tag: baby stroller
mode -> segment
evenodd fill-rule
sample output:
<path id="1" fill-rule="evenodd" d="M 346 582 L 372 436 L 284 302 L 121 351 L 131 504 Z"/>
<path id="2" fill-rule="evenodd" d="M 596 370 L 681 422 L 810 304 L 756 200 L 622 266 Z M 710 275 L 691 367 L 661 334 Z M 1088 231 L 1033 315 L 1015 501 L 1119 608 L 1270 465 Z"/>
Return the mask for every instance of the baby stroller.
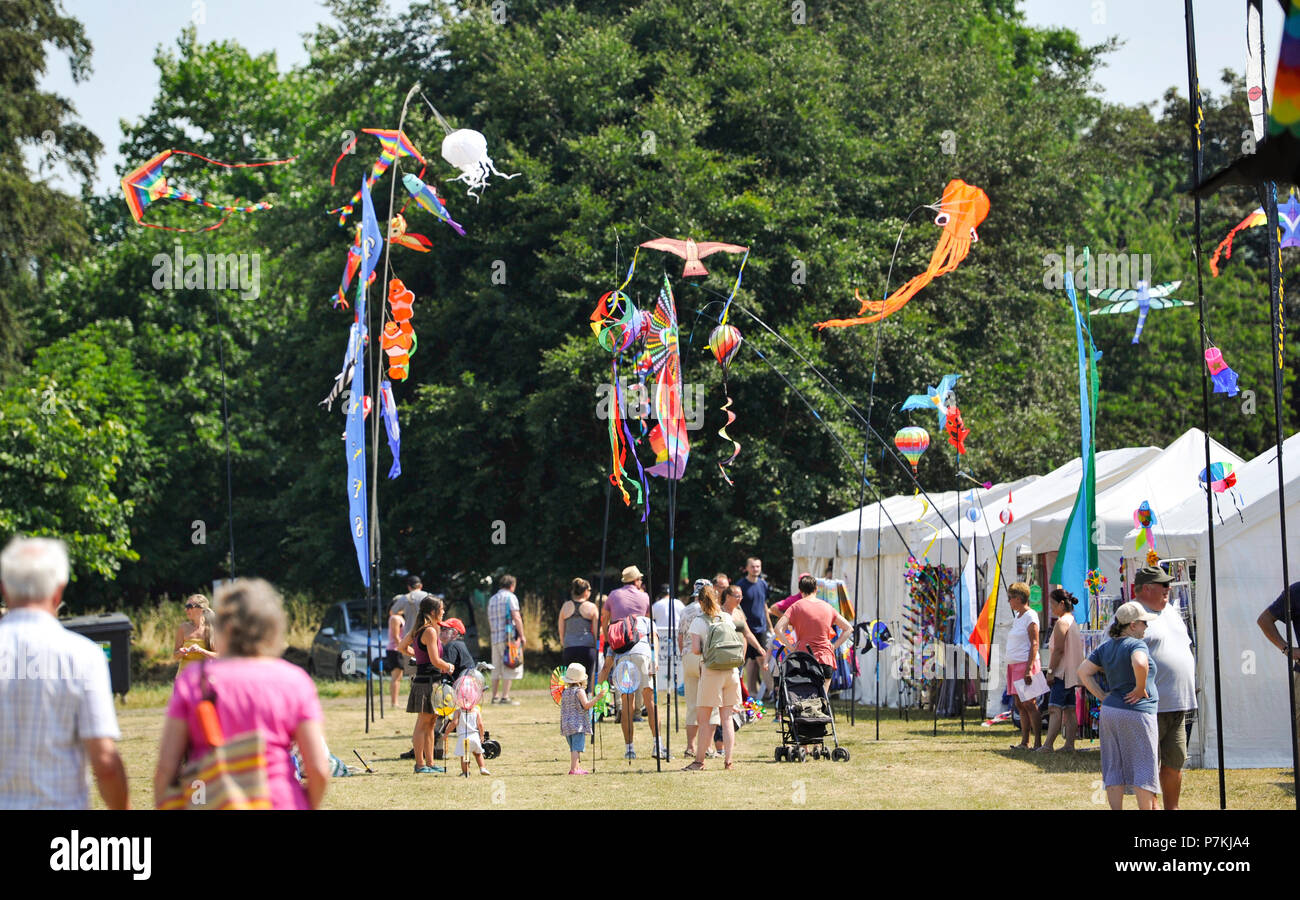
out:
<path id="1" fill-rule="evenodd" d="M 808 758 L 807 746 L 812 745 L 811 755 L 815 759 L 831 759 L 840 763 L 849 759 L 849 751 L 839 746 L 832 709 L 824 685 L 823 667 L 807 652 L 795 652 L 787 655 L 781 665 L 776 689 L 777 707 L 781 722 L 781 745 L 775 749 L 775 761 L 804 761 Z M 829 752 L 825 747 L 824 739 L 829 729 L 835 748 Z"/>

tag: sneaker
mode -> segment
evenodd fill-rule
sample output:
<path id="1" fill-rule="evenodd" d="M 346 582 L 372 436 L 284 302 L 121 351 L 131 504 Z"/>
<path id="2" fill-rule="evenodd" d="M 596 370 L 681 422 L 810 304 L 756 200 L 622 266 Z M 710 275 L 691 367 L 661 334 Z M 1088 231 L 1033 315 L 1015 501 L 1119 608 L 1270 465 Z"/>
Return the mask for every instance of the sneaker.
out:
<path id="1" fill-rule="evenodd" d="M 415 755 L 414 748 L 405 752 L 399 755 L 399 759 L 414 759 Z"/>
<path id="2" fill-rule="evenodd" d="M 587 770 L 579 768 L 578 769 L 574 769 L 569 772 L 570 775 L 586 775 L 590 774 Z"/>
<path id="3" fill-rule="evenodd" d="M 492 697 L 490 703 L 494 705 L 499 703 L 500 702 L 499 698 L 495 697 Z"/>
<path id="4" fill-rule="evenodd" d="M 509 698 L 502 698 L 500 702 L 503 705 L 520 706 L 520 701 Z"/>
<path id="5" fill-rule="evenodd" d="M 428 767 L 433 773 L 444 774 L 447 772 L 446 768 L 442 766 L 432 766 Z"/>
<path id="6" fill-rule="evenodd" d="M 715 748 L 710 747 L 706 749 L 705 756 L 706 760 L 707 759 L 717 758 L 723 755 L 714 749 Z"/>
<path id="7" fill-rule="evenodd" d="M 414 767 L 414 774 L 434 774 L 440 771 L 445 772 L 445 769 L 440 770 L 427 766 L 423 766 L 419 767 Z"/>
<path id="8" fill-rule="evenodd" d="M 490 771 L 484 767 L 480 767 L 478 772 L 482 775 L 487 776 L 491 775 Z"/>
<path id="9" fill-rule="evenodd" d="M 664 760 L 669 760 L 670 756 L 667 750 L 661 747 L 656 747 L 651 757 L 654 758 Z"/>
<path id="10" fill-rule="evenodd" d="M 624 758 L 628 760 L 632 760 L 637 758 L 636 753 L 634 749 L 629 749 L 625 751 Z"/>

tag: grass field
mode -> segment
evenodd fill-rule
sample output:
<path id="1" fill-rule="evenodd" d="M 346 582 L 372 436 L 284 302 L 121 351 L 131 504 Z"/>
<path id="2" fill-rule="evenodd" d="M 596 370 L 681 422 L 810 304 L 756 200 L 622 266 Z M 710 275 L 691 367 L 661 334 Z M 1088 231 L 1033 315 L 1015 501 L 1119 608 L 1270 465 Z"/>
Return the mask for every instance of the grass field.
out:
<path id="1" fill-rule="evenodd" d="M 386 717 L 365 730 L 363 682 L 319 682 L 328 744 L 336 756 L 357 767 L 356 748 L 376 772 L 332 780 L 323 807 L 333 809 L 456 808 L 565 809 L 657 808 L 668 809 L 1106 809 L 1096 743 L 1073 755 L 1028 753 L 1008 749 L 1017 737 L 1006 724 L 985 729 L 968 720 L 964 735 L 957 720 L 940 720 L 936 737 L 929 719 L 900 720 L 895 710 L 882 711 L 880 740 L 876 742 L 873 711 L 859 706 L 856 727 L 837 709 L 840 743 L 852 753 L 849 762 L 776 763 L 777 727 L 771 714 L 737 733 L 736 769 L 727 773 L 711 759 L 704 773 L 682 773 L 685 732 L 670 735 L 674 758 L 656 773 L 647 724 L 636 725 L 636 761 L 624 761 L 621 734 L 616 723 L 602 723 L 594 760 L 590 745 L 583 764 L 596 773 L 587 777 L 568 776 L 568 750 L 558 730 L 558 709 L 544 688 L 544 676 L 529 674 L 513 693 L 521 702 L 519 707 L 484 706 L 484 727 L 503 744 L 502 756 L 488 764 L 492 777 L 478 775 L 471 760 L 471 778 L 459 778 L 459 760 L 449 760 L 449 775 L 413 775 L 411 763 L 397 756 L 408 748 L 413 716 L 386 708 Z M 133 806 L 151 807 L 153 771 L 169 685 L 132 690 L 127 704 L 118 704 L 122 752 L 131 782 Z M 1228 806 L 1234 809 L 1294 808 L 1289 769 L 1232 770 L 1227 774 Z M 1181 807 L 1189 809 L 1217 809 L 1217 773 L 1213 770 L 1186 771 Z"/>

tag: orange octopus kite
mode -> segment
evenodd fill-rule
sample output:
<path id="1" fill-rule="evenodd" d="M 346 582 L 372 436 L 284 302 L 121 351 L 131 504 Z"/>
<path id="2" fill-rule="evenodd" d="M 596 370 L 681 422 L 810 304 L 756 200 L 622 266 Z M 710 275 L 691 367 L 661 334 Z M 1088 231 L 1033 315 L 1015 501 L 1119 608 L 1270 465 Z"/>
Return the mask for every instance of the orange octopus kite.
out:
<path id="1" fill-rule="evenodd" d="M 975 229 L 986 219 L 990 206 L 988 198 L 984 191 L 959 179 L 954 179 L 948 183 L 943 193 L 935 223 L 943 228 L 939 242 L 934 251 L 926 270 L 914 277 L 883 301 L 864 300 L 855 289 L 855 296 L 861 304 L 858 318 L 829 320 L 814 324 L 819 329 L 830 327 L 844 327 L 878 322 L 899 310 L 936 277 L 954 271 L 960 262 L 966 258 L 972 244 L 979 239 Z"/>

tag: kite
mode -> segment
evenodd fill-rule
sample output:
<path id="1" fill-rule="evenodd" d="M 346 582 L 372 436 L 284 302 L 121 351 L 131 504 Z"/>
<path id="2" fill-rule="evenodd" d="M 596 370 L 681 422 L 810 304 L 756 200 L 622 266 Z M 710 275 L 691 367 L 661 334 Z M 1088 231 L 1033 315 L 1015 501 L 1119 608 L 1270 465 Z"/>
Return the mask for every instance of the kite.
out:
<path id="1" fill-rule="evenodd" d="M 1231 463 L 1212 463 L 1209 469 L 1209 489 L 1214 493 L 1228 493 L 1232 498 L 1239 518 L 1244 523 L 1242 512 L 1243 501 L 1240 491 L 1236 488 L 1238 479 Z M 1198 476 L 1198 485 L 1204 491 L 1207 483 L 1206 470 L 1202 469 Z M 1216 513 L 1218 508 L 1218 502 L 1216 497 L 1215 503 Z M 1222 517 L 1220 513 L 1220 521 L 1222 524 Z"/>
<path id="2" fill-rule="evenodd" d="M 380 348 L 388 355 L 388 376 L 394 380 L 403 381 L 409 376 L 410 356 L 416 352 L 418 341 L 410 321 L 413 315 L 414 294 L 397 277 L 390 280 L 388 299 L 393 318 L 383 326 Z"/>
<path id="3" fill-rule="evenodd" d="M 814 324 L 819 329 L 830 327 L 846 327 L 877 322 L 898 311 L 935 278 L 953 272 L 967 256 L 973 243 L 978 241 L 977 229 L 987 216 L 991 205 L 984 190 L 955 178 L 946 186 L 938 206 L 935 224 L 942 228 L 939 242 L 933 252 L 926 270 L 911 279 L 883 301 L 864 300 L 855 289 L 855 297 L 861 304 L 858 318 L 829 320 Z"/>
<path id="4" fill-rule="evenodd" d="M 1158 523 L 1156 517 L 1150 506 L 1149 502 L 1144 500 L 1134 512 L 1133 517 L 1134 524 L 1139 530 L 1135 544 L 1135 550 L 1140 549 L 1144 543 L 1148 544 L 1152 553 L 1156 548 L 1156 541 L 1151 529 Z"/>
<path id="5" fill-rule="evenodd" d="M 398 130 L 372 129 L 363 129 L 363 133 L 372 134 L 380 141 L 382 149 L 364 183 L 367 189 L 372 188 L 374 184 L 395 161 L 403 157 L 413 158 L 421 164 L 421 174 L 426 163 L 419 151 L 404 133 Z M 339 225 L 344 226 L 361 198 L 361 192 L 357 191 L 346 205 L 328 211 L 332 214 L 339 213 Z M 335 162 L 331 175 L 330 184 L 334 185 L 337 167 L 344 157 L 355 150 L 355 140 Z"/>
<path id="6" fill-rule="evenodd" d="M 741 345 L 743 339 L 738 329 L 731 325 L 719 324 L 711 333 L 708 346 L 722 368 L 724 391 L 726 402 L 722 407 L 727 416 L 727 422 L 716 434 L 733 444 L 734 451 L 728 459 L 717 464 L 724 479 L 729 485 L 733 484 L 724 467 L 731 465 L 739 453 L 742 446 L 726 433 L 726 428 L 734 423 L 736 416 L 730 409 L 733 401 L 727 388 L 727 381 L 730 365 Z"/>
<path id="7" fill-rule="evenodd" d="M 656 424 L 649 433 L 650 443 L 656 454 L 656 464 L 645 471 L 649 474 L 679 480 L 683 477 L 688 460 L 690 447 L 682 404 L 681 376 L 678 325 L 675 304 L 668 278 L 664 275 L 663 284 L 646 334 L 646 348 L 652 363 L 652 372 L 657 378 L 653 401 Z"/>
<path id="8" fill-rule="evenodd" d="M 395 214 L 390 222 L 388 237 L 390 245 L 402 246 L 420 253 L 428 252 L 432 247 L 432 243 L 426 236 L 408 232 L 405 218 L 400 214 Z"/>
<path id="9" fill-rule="evenodd" d="M 391 480 L 395 479 L 401 475 L 400 454 L 400 427 L 397 416 L 397 409 L 390 382 L 385 378 L 381 383 L 380 395 L 382 416 L 386 428 L 388 444 L 393 458 L 393 462 L 387 477 Z"/>
<path id="10" fill-rule="evenodd" d="M 448 163 L 460 170 L 461 174 L 453 180 L 464 182 L 467 186 L 467 193 L 478 201 L 482 190 L 487 186 L 489 175 L 494 174 L 509 181 L 521 173 L 506 175 L 498 170 L 488 155 L 486 139 L 480 132 L 470 129 L 459 129 L 446 134 L 441 146 L 441 154 Z"/>
<path id="11" fill-rule="evenodd" d="M 294 161 L 295 157 L 285 159 L 248 163 L 226 163 L 183 150 L 168 149 L 161 152 L 122 178 L 120 183 L 129 209 L 135 223 L 147 227 L 185 233 L 211 231 L 223 225 L 228 216 L 224 215 L 214 224 L 195 229 L 177 228 L 143 221 L 144 209 L 153 202 L 164 199 L 174 199 L 227 213 L 262 211 L 271 208 L 271 203 L 261 202 L 249 206 L 219 205 L 187 192 L 171 186 L 162 171 L 164 163 L 175 154 L 191 156 L 213 165 L 229 168 L 247 168 L 285 164 Z"/>
<path id="12" fill-rule="evenodd" d="M 346 299 L 346 293 L 356 272 L 361 265 L 362 255 L 360 244 L 360 233 L 358 229 L 358 234 L 353 246 L 349 249 L 339 287 L 333 299 L 333 308 L 347 310 L 349 305 Z M 372 283 L 376 277 L 372 268 L 367 281 L 367 286 Z"/>
<path id="13" fill-rule="evenodd" d="M 955 404 L 947 408 L 946 419 L 947 417 L 946 427 L 949 443 L 956 448 L 960 456 L 966 454 L 965 440 L 970 432 L 964 425 L 960 410 Z"/>
<path id="14" fill-rule="evenodd" d="M 930 445 L 930 435 L 923 427 L 909 426 L 898 431 L 894 439 L 894 444 L 911 465 L 913 473 L 917 473 L 917 468 L 919 461 Z"/>
<path id="15" fill-rule="evenodd" d="M 669 253 L 685 259 L 682 277 L 704 276 L 709 272 L 699 260 L 717 252 L 738 253 L 748 254 L 749 247 L 726 243 L 707 241 L 698 243 L 692 239 L 678 240 L 666 238 L 660 238 L 640 243 L 640 247 Z"/>
<path id="16" fill-rule="evenodd" d="M 1230 396 L 1236 396 L 1239 392 L 1237 385 L 1239 375 L 1228 366 L 1223 357 L 1220 349 L 1212 346 L 1206 350 L 1204 354 L 1207 368 L 1214 386 L 1214 393 L 1226 393 Z"/>
<path id="17" fill-rule="evenodd" d="M 1132 343 L 1138 344 L 1149 311 L 1153 309 L 1166 309 L 1192 306 L 1192 302 L 1175 299 L 1169 295 L 1181 285 L 1181 280 L 1157 284 L 1152 286 L 1145 281 L 1138 281 L 1136 290 L 1115 288 L 1093 289 L 1089 291 L 1092 296 L 1103 301 L 1110 301 L 1104 306 L 1092 311 L 1092 315 L 1120 314 L 1138 311 L 1139 316 Z"/>
<path id="18" fill-rule="evenodd" d="M 1257 142 L 1254 153 L 1243 156 L 1192 189 L 1193 196 L 1204 198 L 1231 184 L 1254 185 L 1261 182 L 1278 182 L 1300 185 L 1300 0 L 1281 0 L 1286 14 L 1268 118 L 1267 136 Z M 1261 75 L 1248 76 L 1249 94 L 1259 94 L 1258 101 L 1252 96 L 1252 117 L 1264 100 Z M 1247 66 L 1262 74 L 1262 62 L 1252 48 L 1253 57 Z M 1248 18 L 1248 28 L 1257 27 Z M 1250 9 L 1260 5 L 1253 0 Z"/>
<path id="19" fill-rule="evenodd" d="M 403 185 L 418 206 L 446 223 L 462 236 L 465 234 L 463 227 L 453 220 L 445 206 L 431 185 L 427 184 L 414 174 L 408 173 L 403 176 Z"/>
<path id="20" fill-rule="evenodd" d="M 940 431 L 946 430 L 947 404 L 947 396 L 954 391 L 956 382 L 963 376 L 954 374 L 943 376 L 937 387 L 932 388 L 927 385 L 927 394 L 918 394 L 910 395 L 901 406 L 902 410 L 928 409 L 932 408 L 936 410 L 938 415 L 938 427 Z"/>
<path id="21" fill-rule="evenodd" d="M 1293 190 L 1284 204 L 1278 206 L 1278 219 L 1281 232 L 1281 240 L 1279 246 L 1283 248 L 1300 246 L 1300 235 L 1297 231 L 1300 226 L 1300 200 Z M 1225 261 L 1231 258 L 1233 241 L 1237 233 L 1242 230 L 1267 224 L 1267 217 L 1262 207 L 1258 207 L 1231 229 L 1215 250 L 1210 260 L 1210 267 L 1213 277 L 1219 276 L 1218 262 L 1221 252 Z"/>

